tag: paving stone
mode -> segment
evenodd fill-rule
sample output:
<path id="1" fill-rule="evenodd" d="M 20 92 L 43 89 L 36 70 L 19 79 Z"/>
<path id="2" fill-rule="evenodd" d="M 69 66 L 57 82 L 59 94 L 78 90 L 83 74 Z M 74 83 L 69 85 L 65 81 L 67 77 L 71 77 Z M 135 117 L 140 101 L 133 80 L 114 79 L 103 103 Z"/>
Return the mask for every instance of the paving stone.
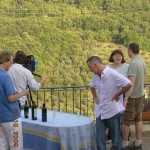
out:
<path id="1" fill-rule="evenodd" d="M 150 150 L 150 121 L 146 121 L 148 122 L 143 122 L 143 130 L 142 145 L 142 150 Z M 135 126 L 133 125 L 131 125 L 130 128 L 131 135 L 130 140 L 131 144 L 134 140 L 135 138 Z M 107 150 L 110 150 L 111 144 L 107 144 Z"/>

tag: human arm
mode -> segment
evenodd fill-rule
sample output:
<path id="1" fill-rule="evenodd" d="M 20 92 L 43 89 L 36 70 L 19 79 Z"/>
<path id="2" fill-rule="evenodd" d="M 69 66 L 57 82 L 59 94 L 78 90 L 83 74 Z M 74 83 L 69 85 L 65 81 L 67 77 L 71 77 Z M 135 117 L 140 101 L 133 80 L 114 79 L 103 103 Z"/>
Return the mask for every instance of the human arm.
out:
<path id="1" fill-rule="evenodd" d="M 136 76 L 129 76 L 128 78 L 132 83 L 132 87 L 125 93 L 124 102 L 124 106 L 125 108 L 128 101 L 128 99 L 133 89 L 135 82 Z"/>
<path id="2" fill-rule="evenodd" d="M 93 99 L 97 105 L 99 102 L 97 95 L 96 90 L 95 88 L 91 87 L 91 94 L 92 92 Z"/>
<path id="3" fill-rule="evenodd" d="M 9 102 L 13 102 L 17 101 L 20 97 L 27 95 L 29 93 L 29 89 L 25 89 L 23 90 L 19 93 L 15 93 L 14 95 L 8 96 L 8 100 Z"/>
<path id="4" fill-rule="evenodd" d="M 39 90 L 41 86 L 44 82 L 46 80 L 46 76 L 41 76 L 39 82 L 36 81 L 32 73 L 30 72 L 32 71 L 27 70 L 26 75 L 27 84 L 29 87 L 31 89 L 35 91 L 38 91 Z"/>
<path id="5" fill-rule="evenodd" d="M 42 76 L 41 77 L 39 83 L 42 85 L 46 79 L 46 76 L 44 75 Z"/>
<path id="6" fill-rule="evenodd" d="M 125 86 L 117 93 L 113 96 L 112 100 L 118 101 L 120 96 L 121 95 L 125 93 L 129 90 L 131 90 L 129 89 L 133 86 L 132 82 L 130 82 Z"/>

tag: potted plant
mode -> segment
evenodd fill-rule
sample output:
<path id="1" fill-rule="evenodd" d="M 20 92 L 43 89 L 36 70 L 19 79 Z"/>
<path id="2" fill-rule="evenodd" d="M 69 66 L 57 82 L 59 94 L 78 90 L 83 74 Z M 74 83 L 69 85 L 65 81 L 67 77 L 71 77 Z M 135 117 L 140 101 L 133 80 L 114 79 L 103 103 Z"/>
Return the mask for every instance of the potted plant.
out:
<path id="1" fill-rule="evenodd" d="M 143 106 L 142 119 L 144 121 L 150 121 L 150 98 L 146 98 Z"/>

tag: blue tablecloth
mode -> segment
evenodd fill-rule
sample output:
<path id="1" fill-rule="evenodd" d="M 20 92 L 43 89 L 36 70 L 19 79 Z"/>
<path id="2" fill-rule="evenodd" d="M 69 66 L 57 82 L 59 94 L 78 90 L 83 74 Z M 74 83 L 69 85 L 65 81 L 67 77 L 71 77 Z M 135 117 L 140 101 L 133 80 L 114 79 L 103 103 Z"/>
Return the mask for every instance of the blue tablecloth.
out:
<path id="1" fill-rule="evenodd" d="M 23 132 L 24 146 L 25 148 L 29 148 L 35 150 L 95 150 L 95 138 L 94 121 L 90 118 L 86 116 L 77 115 L 73 114 L 60 112 L 52 111 L 48 111 L 48 118 L 47 122 L 42 122 L 41 119 L 41 111 L 39 108 L 38 111 L 37 120 L 31 120 L 31 111 L 30 109 L 29 117 L 28 119 L 24 118 L 24 114 L 23 111 L 21 112 L 22 120 Z"/>

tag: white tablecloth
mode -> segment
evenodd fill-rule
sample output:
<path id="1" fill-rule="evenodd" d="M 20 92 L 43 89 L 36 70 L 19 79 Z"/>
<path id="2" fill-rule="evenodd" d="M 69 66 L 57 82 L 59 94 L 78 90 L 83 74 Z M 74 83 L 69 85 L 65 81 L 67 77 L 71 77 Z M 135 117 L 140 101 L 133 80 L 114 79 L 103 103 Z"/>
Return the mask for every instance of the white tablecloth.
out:
<path id="1" fill-rule="evenodd" d="M 41 111 L 39 108 L 38 111 L 37 120 L 31 120 L 31 111 L 30 111 L 28 119 L 24 118 L 24 116 L 23 109 L 21 113 L 22 119 L 23 133 L 24 143 L 24 147 L 36 150 L 88 150 L 95 150 L 95 134 L 94 123 L 93 119 L 90 118 L 86 116 L 77 115 L 73 114 L 60 112 L 52 111 L 48 111 L 48 115 L 47 113 L 48 118 L 47 122 L 42 122 L 41 119 Z"/>

